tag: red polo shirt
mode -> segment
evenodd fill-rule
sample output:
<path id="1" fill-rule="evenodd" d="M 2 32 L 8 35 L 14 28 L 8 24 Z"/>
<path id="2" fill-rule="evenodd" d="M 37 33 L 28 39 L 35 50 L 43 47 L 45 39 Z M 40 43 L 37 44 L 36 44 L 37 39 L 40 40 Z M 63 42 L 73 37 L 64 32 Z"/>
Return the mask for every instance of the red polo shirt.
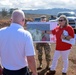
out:
<path id="1" fill-rule="evenodd" d="M 56 50 L 63 51 L 70 49 L 71 49 L 72 45 L 64 42 L 62 42 L 61 35 L 62 35 L 64 30 L 66 30 L 70 36 L 74 38 L 74 29 L 69 25 L 65 26 L 67 27 L 61 28 L 59 27 L 61 26 L 58 26 L 53 30 L 52 31 L 53 34 L 56 35 Z"/>

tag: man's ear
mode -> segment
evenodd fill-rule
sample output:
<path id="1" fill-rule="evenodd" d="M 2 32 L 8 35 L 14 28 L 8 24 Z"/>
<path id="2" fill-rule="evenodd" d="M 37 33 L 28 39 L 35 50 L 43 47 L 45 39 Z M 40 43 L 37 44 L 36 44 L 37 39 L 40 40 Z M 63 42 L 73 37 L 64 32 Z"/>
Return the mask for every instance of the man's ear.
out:
<path id="1" fill-rule="evenodd" d="M 9 20 L 12 21 L 12 18 Z"/>
<path id="2" fill-rule="evenodd" d="M 23 22 L 25 19 L 22 19 Z"/>

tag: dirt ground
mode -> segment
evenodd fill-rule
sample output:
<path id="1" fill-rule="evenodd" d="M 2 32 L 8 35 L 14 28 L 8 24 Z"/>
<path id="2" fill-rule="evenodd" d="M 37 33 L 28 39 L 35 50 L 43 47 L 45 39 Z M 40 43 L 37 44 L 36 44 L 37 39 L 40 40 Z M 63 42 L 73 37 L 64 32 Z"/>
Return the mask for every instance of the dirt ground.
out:
<path id="1" fill-rule="evenodd" d="M 72 48 L 72 49 L 69 56 L 69 66 L 68 70 L 67 75 L 76 75 L 76 46 L 75 44 Z M 39 75 L 45 75 L 45 74 L 47 70 L 45 69 L 46 65 L 45 55 L 43 53 L 43 69 L 39 70 L 37 70 L 39 73 Z M 62 72 L 61 73 L 62 67 L 62 62 L 63 64 L 61 57 L 58 62 L 58 65 L 56 70 L 56 74 L 54 75 L 63 75 L 61 74 Z M 7 26 L 11 23 L 10 22 L 3 20 L 1 20 L 0 23 L 0 28 Z M 51 59 L 50 66 L 52 61 L 55 48 L 55 44 L 51 44 L 51 51 L 50 56 L 51 54 Z M 37 66 L 38 68 L 39 64 L 38 60 L 37 49 L 36 51 L 36 57 L 35 57 Z"/>
<path id="2" fill-rule="evenodd" d="M 72 49 L 69 56 L 69 66 L 68 70 L 67 75 L 76 75 L 76 46 L 75 44 L 72 48 Z M 47 71 L 47 69 L 45 69 L 46 65 L 45 55 L 43 53 L 43 69 L 39 70 L 36 71 L 40 74 L 38 75 L 45 75 Z M 62 62 L 63 64 L 61 57 L 58 61 L 57 69 L 56 70 L 56 74 L 54 75 L 62 75 Z M 50 64 L 51 66 L 52 61 L 55 48 L 55 44 L 51 44 L 51 54 L 50 52 L 51 56 L 51 60 Z M 36 58 L 35 56 L 36 60 L 37 68 L 39 65 L 39 61 L 38 60 L 37 49 L 36 52 Z M 44 50 L 43 51 L 44 53 Z"/>

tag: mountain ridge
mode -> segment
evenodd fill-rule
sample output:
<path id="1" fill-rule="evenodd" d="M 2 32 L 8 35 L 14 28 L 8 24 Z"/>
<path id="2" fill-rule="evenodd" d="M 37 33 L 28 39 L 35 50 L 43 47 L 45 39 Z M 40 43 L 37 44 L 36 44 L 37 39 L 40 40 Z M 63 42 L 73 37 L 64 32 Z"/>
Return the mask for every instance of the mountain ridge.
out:
<path id="1" fill-rule="evenodd" d="M 63 8 L 55 8 L 51 9 L 44 9 L 32 10 L 22 10 L 26 13 L 33 14 L 44 14 L 53 15 L 57 15 L 59 11 L 60 12 L 65 12 L 65 11 L 67 12 L 71 12 L 72 11 L 76 13 L 76 8 L 75 10 Z"/>

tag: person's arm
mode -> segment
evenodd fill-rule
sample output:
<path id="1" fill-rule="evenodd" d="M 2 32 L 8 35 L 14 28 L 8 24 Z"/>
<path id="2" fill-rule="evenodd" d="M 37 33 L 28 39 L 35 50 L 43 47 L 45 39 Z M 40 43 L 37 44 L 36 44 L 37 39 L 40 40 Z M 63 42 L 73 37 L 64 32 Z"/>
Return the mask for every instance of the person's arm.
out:
<path id="1" fill-rule="evenodd" d="M 25 55 L 27 58 L 27 60 L 28 66 L 32 73 L 32 75 L 37 75 L 36 66 L 34 55 L 35 55 L 35 51 L 33 41 L 31 34 L 27 31 L 26 30 L 27 34 L 27 36 L 25 33 L 25 41 L 24 39 L 25 46 Z"/>
<path id="2" fill-rule="evenodd" d="M 34 56 L 27 56 L 28 65 L 31 71 L 32 71 L 32 75 L 37 75 L 36 67 L 35 60 Z"/>
<path id="3" fill-rule="evenodd" d="M 69 40 L 73 38 L 74 38 L 74 30 L 70 27 L 69 26 L 68 31 L 64 30 L 62 36 L 61 34 L 61 39 Z"/>
<path id="4" fill-rule="evenodd" d="M 70 36 L 66 36 L 65 39 L 68 40 L 72 39 L 72 37 Z"/>
<path id="5" fill-rule="evenodd" d="M 47 30 L 46 33 L 48 34 L 52 34 L 52 31 L 51 30 Z"/>
<path id="6" fill-rule="evenodd" d="M 66 36 L 62 34 L 61 37 L 61 39 L 69 40 L 73 37 L 70 36 Z"/>
<path id="7" fill-rule="evenodd" d="M 0 63 L 0 75 L 2 75 L 3 69 Z"/>

